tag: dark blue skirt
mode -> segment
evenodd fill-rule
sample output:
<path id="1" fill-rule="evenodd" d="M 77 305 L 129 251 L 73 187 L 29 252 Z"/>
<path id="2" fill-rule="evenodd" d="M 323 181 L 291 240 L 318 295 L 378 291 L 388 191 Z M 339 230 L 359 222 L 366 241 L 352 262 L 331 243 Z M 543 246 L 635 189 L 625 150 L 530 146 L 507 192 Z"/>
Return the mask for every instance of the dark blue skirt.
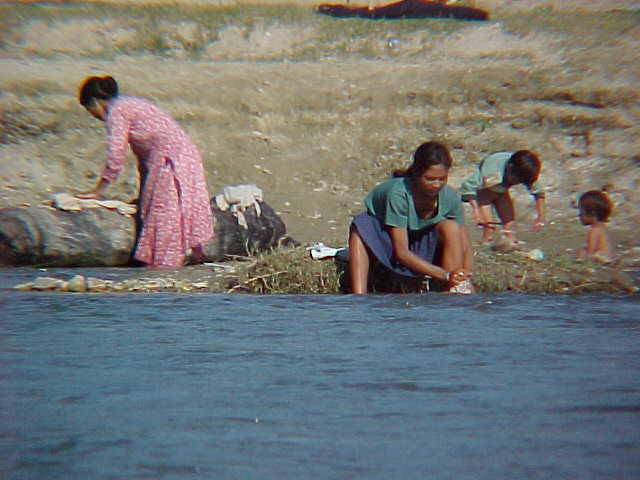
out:
<path id="1" fill-rule="evenodd" d="M 365 244 L 381 265 L 395 273 L 403 276 L 416 278 L 424 276 L 415 273 L 395 259 L 390 235 L 381 222 L 374 216 L 365 211 L 354 217 L 352 225 L 356 227 L 359 234 Z M 436 257 L 439 240 L 435 225 L 418 231 L 408 230 L 408 236 L 409 250 L 429 263 L 433 263 Z"/>

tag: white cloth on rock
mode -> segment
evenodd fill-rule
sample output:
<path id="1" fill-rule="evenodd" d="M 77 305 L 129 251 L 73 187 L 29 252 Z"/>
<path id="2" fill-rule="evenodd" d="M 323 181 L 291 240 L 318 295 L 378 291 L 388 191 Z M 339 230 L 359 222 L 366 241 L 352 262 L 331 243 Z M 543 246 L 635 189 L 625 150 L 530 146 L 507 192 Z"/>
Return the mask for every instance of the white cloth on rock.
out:
<path id="1" fill-rule="evenodd" d="M 220 210 L 225 211 L 230 210 L 234 216 L 238 219 L 238 224 L 245 228 L 249 228 L 243 211 L 252 206 L 255 206 L 257 216 L 261 216 L 261 209 L 259 204 L 263 199 L 263 193 L 260 188 L 253 184 L 246 184 L 244 185 L 234 185 L 224 187 L 221 193 L 215 195 L 214 199 L 217 206 Z"/>
<path id="2" fill-rule="evenodd" d="M 131 204 L 118 200 L 81 199 L 68 193 L 57 193 L 52 196 L 53 200 L 52 203 L 54 207 L 60 210 L 71 212 L 79 212 L 85 209 L 102 208 L 106 208 L 111 210 L 115 210 L 122 215 L 130 216 L 135 214 L 137 210 L 136 205 Z"/>

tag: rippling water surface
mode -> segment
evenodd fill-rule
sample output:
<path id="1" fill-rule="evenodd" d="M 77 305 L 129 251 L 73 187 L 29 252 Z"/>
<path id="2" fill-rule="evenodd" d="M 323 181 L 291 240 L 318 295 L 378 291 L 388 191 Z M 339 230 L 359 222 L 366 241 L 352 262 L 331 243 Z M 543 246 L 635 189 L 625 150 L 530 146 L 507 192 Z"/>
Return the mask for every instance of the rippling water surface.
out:
<path id="1" fill-rule="evenodd" d="M 455 479 L 640 479 L 640 297 L 586 296 L 579 297 L 504 295 L 457 297 L 436 294 L 419 296 L 264 296 L 23 293 L 0 291 L 0 479 L 352 479 L 450 478 Z"/>

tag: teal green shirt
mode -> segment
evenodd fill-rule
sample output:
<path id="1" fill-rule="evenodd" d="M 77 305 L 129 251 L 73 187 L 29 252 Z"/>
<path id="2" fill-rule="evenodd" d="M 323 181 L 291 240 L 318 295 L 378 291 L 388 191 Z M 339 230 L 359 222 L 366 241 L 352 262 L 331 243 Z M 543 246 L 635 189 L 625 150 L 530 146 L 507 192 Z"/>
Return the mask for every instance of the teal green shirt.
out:
<path id="1" fill-rule="evenodd" d="M 476 198 L 478 189 L 486 188 L 497 193 L 505 193 L 509 188 L 506 183 L 505 173 L 506 165 L 514 152 L 505 151 L 493 153 L 484 159 L 473 174 L 463 181 L 459 189 L 460 194 L 465 201 Z M 528 190 L 534 197 L 543 196 L 544 193 L 539 182 L 534 182 Z"/>
<path id="2" fill-rule="evenodd" d="M 375 216 L 384 225 L 403 228 L 410 230 L 419 230 L 436 224 L 446 219 L 452 219 L 464 225 L 464 215 L 460 195 L 453 189 L 447 186 L 443 187 L 438 194 L 438 200 L 437 213 L 430 219 L 420 219 L 415 208 L 410 177 L 398 177 L 386 181 L 376 187 L 365 199 L 365 205 L 369 213 Z"/>

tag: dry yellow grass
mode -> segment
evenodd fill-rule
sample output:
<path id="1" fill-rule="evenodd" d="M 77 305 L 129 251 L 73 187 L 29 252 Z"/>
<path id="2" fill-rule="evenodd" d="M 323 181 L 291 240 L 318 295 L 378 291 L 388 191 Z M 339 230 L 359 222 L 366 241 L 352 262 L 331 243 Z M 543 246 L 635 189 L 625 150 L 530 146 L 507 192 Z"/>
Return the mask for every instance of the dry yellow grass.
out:
<path id="1" fill-rule="evenodd" d="M 148 97 L 173 114 L 187 130 L 203 152 L 211 194 L 226 184 L 255 183 L 263 188 L 266 201 L 281 213 L 291 235 L 300 241 L 344 245 L 351 215 L 359 211 L 364 194 L 393 169 L 406 164 L 412 151 L 424 140 L 439 139 L 450 145 L 456 162 L 449 181 L 455 187 L 485 154 L 500 149 L 532 148 L 544 161 L 543 180 L 548 187 L 549 219 L 568 230 L 559 242 L 543 234 L 527 238 L 532 248 L 539 245 L 558 254 L 580 246 L 582 234 L 569 203 L 575 192 L 610 184 L 617 210 L 611 225 L 624 254 L 637 257 L 634 227 L 639 222 L 640 178 L 638 171 L 640 38 L 637 11 L 590 13 L 597 5 L 587 1 L 581 14 L 541 1 L 534 10 L 506 10 L 504 2 L 491 2 L 492 22 L 338 20 L 313 14 L 311 6 L 222 6 L 182 3 L 156 7 L 129 5 L 0 6 L 0 90 L 0 207 L 46 201 L 52 192 L 90 188 L 104 161 L 104 127 L 86 114 L 75 99 L 77 85 L 86 75 L 108 73 L 117 77 L 123 92 Z M 125 201 L 138 194 L 133 160 L 110 194 Z M 521 221 L 528 221 L 529 200 L 523 192 L 516 192 Z M 528 2 L 510 2 L 514 9 Z"/>

